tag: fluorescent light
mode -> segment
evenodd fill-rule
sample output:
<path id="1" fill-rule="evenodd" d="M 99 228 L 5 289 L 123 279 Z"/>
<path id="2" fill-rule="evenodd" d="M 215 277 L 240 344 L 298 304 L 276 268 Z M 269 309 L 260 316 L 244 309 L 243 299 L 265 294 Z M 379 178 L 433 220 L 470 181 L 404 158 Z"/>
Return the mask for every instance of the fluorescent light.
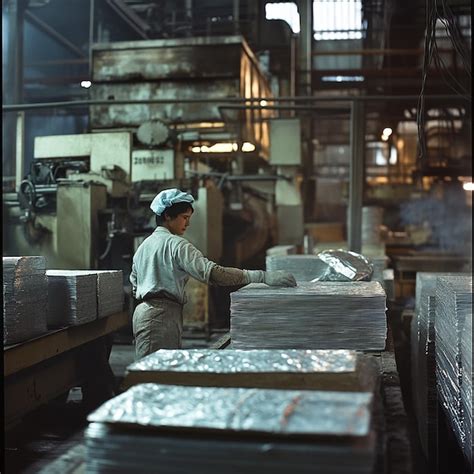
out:
<path id="1" fill-rule="evenodd" d="M 81 80 L 80 86 L 87 89 L 88 88 L 90 88 L 92 84 L 92 82 L 88 80 L 83 80 L 82 82 Z"/>
<path id="2" fill-rule="evenodd" d="M 195 153 L 229 153 L 238 151 L 238 144 L 235 142 L 220 142 L 214 144 L 211 146 L 206 145 L 196 146 L 191 147 L 191 151 Z M 244 142 L 242 145 L 242 152 L 251 152 L 256 149 L 255 145 L 249 142 Z"/>
<path id="3" fill-rule="evenodd" d="M 201 149 L 201 147 L 199 146 L 193 146 L 191 149 L 192 152 L 196 153 L 200 153 Z"/>
<path id="4" fill-rule="evenodd" d="M 242 146 L 242 151 L 245 152 L 251 152 L 255 150 L 255 145 L 249 142 L 244 142 Z"/>
<path id="5" fill-rule="evenodd" d="M 463 189 L 467 191 L 474 191 L 474 183 L 472 182 L 467 182 L 463 184 Z"/>
<path id="6" fill-rule="evenodd" d="M 388 137 L 392 134 L 393 130 L 389 127 L 385 128 L 384 127 L 383 134 L 384 135 Z"/>

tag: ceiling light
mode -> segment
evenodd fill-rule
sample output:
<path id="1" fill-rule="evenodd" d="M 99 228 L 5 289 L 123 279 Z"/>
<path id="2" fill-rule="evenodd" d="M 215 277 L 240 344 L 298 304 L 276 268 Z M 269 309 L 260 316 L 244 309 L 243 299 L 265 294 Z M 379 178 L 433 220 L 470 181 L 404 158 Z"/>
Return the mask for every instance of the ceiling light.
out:
<path id="1" fill-rule="evenodd" d="M 82 82 L 81 80 L 80 86 L 87 89 L 91 87 L 92 83 L 91 81 L 87 80 L 83 80 Z"/>
<path id="2" fill-rule="evenodd" d="M 255 145 L 249 142 L 244 142 L 242 146 L 242 151 L 245 152 L 251 152 L 255 150 Z"/>
<path id="3" fill-rule="evenodd" d="M 474 183 L 472 182 L 465 182 L 463 185 L 463 189 L 467 191 L 474 191 Z"/>
<path id="4" fill-rule="evenodd" d="M 388 137 L 392 134 L 393 130 L 389 127 L 385 128 L 384 127 L 383 134 L 384 135 Z"/>
<path id="5" fill-rule="evenodd" d="M 196 153 L 200 153 L 201 151 L 201 147 L 199 146 L 193 146 L 191 149 L 192 152 Z"/>
<path id="6" fill-rule="evenodd" d="M 268 102 L 265 100 L 261 100 L 260 102 L 260 106 L 264 107 L 268 105 Z"/>

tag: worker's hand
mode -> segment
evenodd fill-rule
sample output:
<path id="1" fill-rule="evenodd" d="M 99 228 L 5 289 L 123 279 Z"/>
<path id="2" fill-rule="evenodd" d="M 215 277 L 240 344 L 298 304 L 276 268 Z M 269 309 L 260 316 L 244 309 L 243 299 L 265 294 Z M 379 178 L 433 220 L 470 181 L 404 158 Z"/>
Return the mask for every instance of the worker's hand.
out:
<path id="1" fill-rule="evenodd" d="M 275 271 L 266 271 L 264 274 L 264 283 L 270 286 L 292 287 L 296 287 L 296 280 L 292 274 L 281 270 Z"/>

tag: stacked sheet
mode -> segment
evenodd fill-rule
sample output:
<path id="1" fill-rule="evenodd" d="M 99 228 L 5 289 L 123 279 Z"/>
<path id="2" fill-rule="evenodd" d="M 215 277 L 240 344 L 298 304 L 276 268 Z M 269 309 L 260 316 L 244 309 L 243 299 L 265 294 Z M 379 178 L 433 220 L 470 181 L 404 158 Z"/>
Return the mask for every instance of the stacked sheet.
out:
<path id="1" fill-rule="evenodd" d="M 292 273 L 297 281 L 310 281 L 323 275 L 328 268 L 328 265 L 314 255 L 282 255 L 278 256 L 266 256 L 266 270 L 270 271 L 279 270 L 283 270 Z"/>
<path id="2" fill-rule="evenodd" d="M 472 433 L 472 389 L 473 383 L 472 360 L 472 311 L 466 315 L 465 327 L 461 334 L 461 359 L 462 373 L 461 388 L 462 414 L 464 422 L 464 429 L 465 437 L 464 452 L 472 467 L 472 454 L 474 449 L 474 445 Z"/>
<path id="3" fill-rule="evenodd" d="M 98 318 L 102 318 L 121 311 L 123 310 L 124 298 L 122 270 L 85 270 L 83 271 L 77 271 L 76 274 L 89 274 L 96 275 L 97 279 L 97 310 Z"/>
<path id="4" fill-rule="evenodd" d="M 214 350 L 210 349 L 172 350 L 161 349 L 141 359 L 127 367 L 124 385 L 128 387 L 141 383 L 151 382 L 172 385 L 184 385 L 230 387 L 327 390 L 340 391 L 373 391 L 377 380 L 377 374 L 371 357 L 346 350 Z"/>
<path id="5" fill-rule="evenodd" d="M 374 461 L 374 436 L 371 430 L 372 397 L 371 393 L 300 391 L 239 388 L 187 387 L 152 384 L 141 384 L 133 387 L 103 405 L 88 417 L 90 424 L 85 433 L 88 473 L 105 472 L 127 473 L 134 472 L 156 472 L 157 466 L 166 466 L 166 472 L 172 473 L 243 474 L 261 472 L 280 474 L 291 472 L 310 473 L 318 466 L 318 473 L 372 473 Z"/>
<path id="6" fill-rule="evenodd" d="M 231 346 L 235 349 L 318 349 L 384 350 L 387 327 L 385 312 L 385 293 L 379 282 L 299 282 L 298 286 L 293 288 L 269 287 L 263 284 L 251 284 L 231 294 Z"/>
<path id="7" fill-rule="evenodd" d="M 419 436 L 424 453 L 428 459 L 433 456 L 436 448 L 437 418 L 437 402 L 435 346 L 436 284 L 437 277 L 455 275 L 450 273 L 417 272 L 416 281 L 415 314 L 412 320 L 411 345 L 411 374 L 413 401 L 417 419 Z"/>
<path id="8" fill-rule="evenodd" d="M 45 333 L 48 329 L 46 324 L 48 293 L 46 274 L 46 259 L 41 256 L 27 256 L 23 257 L 3 257 L 3 320 L 4 346 L 25 341 Z"/>
<path id="9" fill-rule="evenodd" d="M 46 273 L 48 281 L 48 327 L 54 328 L 59 327 L 80 325 L 97 319 L 97 275 L 81 271 L 73 270 L 48 270 Z"/>
<path id="10" fill-rule="evenodd" d="M 465 334 L 472 325 L 472 276 L 448 276 L 438 278 L 436 286 L 436 318 L 435 322 L 436 336 L 436 369 L 438 393 L 442 405 L 456 437 L 467 458 L 471 461 L 472 433 L 469 409 L 472 405 L 472 377 L 463 374 L 472 370 L 472 364 L 469 360 L 472 356 L 472 346 L 465 338 L 472 338 L 472 333 Z"/>

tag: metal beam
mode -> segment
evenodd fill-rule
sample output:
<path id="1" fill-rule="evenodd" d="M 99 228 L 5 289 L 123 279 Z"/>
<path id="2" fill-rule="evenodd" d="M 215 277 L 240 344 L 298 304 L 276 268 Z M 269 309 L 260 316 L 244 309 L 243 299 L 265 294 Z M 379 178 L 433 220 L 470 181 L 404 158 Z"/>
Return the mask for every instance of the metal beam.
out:
<path id="1" fill-rule="evenodd" d="M 57 41 L 71 52 L 72 52 L 82 58 L 86 58 L 84 52 L 77 46 L 70 41 L 56 30 L 32 13 L 26 9 L 25 14 L 26 18 L 35 26 L 43 32 L 49 36 Z"/>
<path id="2" fill-rule="evenodd" d="M 365 128 L 364 104 L 359 101 L 354 101 L 352 105 L 351 114 L 350 142 L 351 148 L 350 175 L 349 197 L 348 214 L 348 244 L 349 250 L 356 252 L 361 252 L 362 240 L 361 232 L 362 226 L 362 214 L 364 170 Z"/>
<path id="3" fill-rule="evenodd" d="M 144 39 L 149 39 L 147 32 L 150 30 L 150 26 L 145 22 L 126 4 L 121 0 L 107 0 L 107 2 L 112 9 L 141 37 Z"/>
<path id="4" fill-rule="evenodd" d="M 308 96 L 286 97 L 271 98 L 265 97 L 243 98 L 211 98 L 179 99 L 115 100 L 85 100 L 20 104 L 2 105 L 2 112 L 11 112 L 25 110 L 79 107 L 105 105 L 148 104 L 221 104 L 225 106 L 229 104 L 243 104 L 260 102 L 264 99 L 267 103 L 276 102 L 302 102 L 306 103 L 323 102 L 351 102 L 355 100 L 361 102 L 384 101 L 412 101 L 416 104 L 419 98 L 419 95 L 385 95 L 363 96 L 352 96 Z M 425 100 L 441 101 L 470 102 L 466 97 L 455 95 L 426 95 Z M 259 106 L 263 109 L 267 106 Z"/>

